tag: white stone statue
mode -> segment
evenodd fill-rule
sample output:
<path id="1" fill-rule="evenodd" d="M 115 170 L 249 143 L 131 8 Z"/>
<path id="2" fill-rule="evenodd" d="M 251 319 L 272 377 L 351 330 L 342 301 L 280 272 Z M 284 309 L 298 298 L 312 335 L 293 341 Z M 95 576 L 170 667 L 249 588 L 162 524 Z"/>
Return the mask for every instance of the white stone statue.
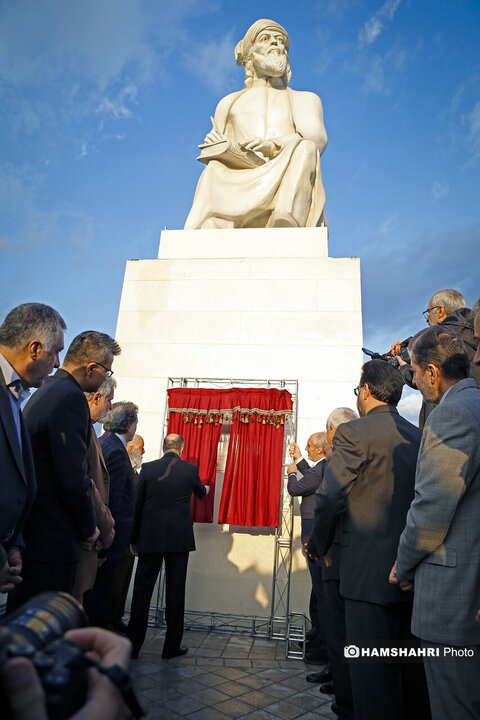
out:
<path id="1" fill-rule="evenodd" d="M 245 89 L 229 94 L 219 102 L 212 120 L 212 129 L 205 138 L 199 159 L 206 164 L 197 186 L 192 207 L 184 229 L 216 228 L 309 227 L 325 225 L 325 193 L 321 177 L 320 158 L 328 142 L 323 120 L 323 109 L 321 99 L 312 92 L 293 90 L 287 87 L 291 74 L 288 58 L 289 38 L 285 29 L 274 21 L 262 19 L 256 21 L 235 48 L 236 64 L 245 66 Z"/>

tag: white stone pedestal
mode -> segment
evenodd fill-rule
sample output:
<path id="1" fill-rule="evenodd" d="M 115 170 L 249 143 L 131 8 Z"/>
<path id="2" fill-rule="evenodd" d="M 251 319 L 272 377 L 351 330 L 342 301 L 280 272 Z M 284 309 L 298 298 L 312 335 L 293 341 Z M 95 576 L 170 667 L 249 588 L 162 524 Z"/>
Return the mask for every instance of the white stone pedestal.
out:
<path id="1" fill-rule="evenodd" d="M 274 229 L 162 231 L 157 260 L 134 260 L 127 262 L 116 336 L 123 350 L 114 365 L 118 388 L 115 398 L 135 401 L 140 407 L 139 433 L 144 437 L 147 452 L 145 461 L 159 456 L 163 432 L 168 377 L 267 379 L 298 380 L 298 442 L 303 449 L 310 433 L 324 429 L 328 413 L 336 406 L 356 407 L 353 389 L 357 384 L 362 360 L 362 326 L 359 258 L 328 258 L 327 228 Z M 268 615 L 273 561 L 273 536 L 253 532 L 233 533 L 215 522 L 211 525 L 196 525 L 197 552 L 191 555 L 186 608 L 263 615 Z M 291 610 L 303 611 L 308 605 L 307 591 L 309 580 L 297 540 L 293 569 Z M 296 531 L 299 536 L 299 521 L 296 517 Z"/>

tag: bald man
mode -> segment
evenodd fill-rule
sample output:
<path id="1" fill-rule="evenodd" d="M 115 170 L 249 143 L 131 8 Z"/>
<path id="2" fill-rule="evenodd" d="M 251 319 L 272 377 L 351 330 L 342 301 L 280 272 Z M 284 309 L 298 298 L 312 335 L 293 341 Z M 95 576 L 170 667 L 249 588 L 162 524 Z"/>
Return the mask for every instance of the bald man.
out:
<path id="1" fill-rule="evenodd" d="M 302 543 L 305 547 L 312 531 L 315 506 L 316 502 L 316 492 L 323 478 L 325 463 L 326 432 L 316 432 L 309 437 L 305 449 L 311 465 L 303 458 L 299 446 L 293 442 L 290 447 L 290 455 L 296 460 L 287 467 L 288 479 L 287 489 L 291 496 L 298 496 L 302 497 L 301 506 L 301 516 L 302 526 L 301 535 Z M 307 646 L 306 661 L 314 664 L 326 664 L 328 660 L 328 654 L 324 615 L 322 572 L 321 560 L 313 560 L 307 556 L 307 563 L 311 578 L 313 595 L 310 604 L 310 612 L 312 624 L 311 634 L 307 638 Z M 301 477 L 297 477 L 297 470 L 301 473 Z"/>
<path id="2" fill-rule="evenodd" d="M 162 658 L 167 659 L 185 655 L 188 649 L 181 646 L 184 624 L 185 585 L 189 553 L 195 550 L 195 545 L 190 507 L 192 492 L 200 499 L 204 498 L 209 490 L 200 480 L 197 466 L 182 460 L 184 441 L 182 435 L 170 434 L 165 437 L 163 445 L 164 455 L 161 459 L 143 465 L 137 486 L 135 515 L 132 533 L 132 552 L 139 557 L 135 578 L 128 635 L 132 642 L 132 659 L 137 658 L 145 637 L 148 620 L 149 605 L 159 571 L 165 561 L 166 592 L 165 615 L 167 627 L 162 654 Z"/>

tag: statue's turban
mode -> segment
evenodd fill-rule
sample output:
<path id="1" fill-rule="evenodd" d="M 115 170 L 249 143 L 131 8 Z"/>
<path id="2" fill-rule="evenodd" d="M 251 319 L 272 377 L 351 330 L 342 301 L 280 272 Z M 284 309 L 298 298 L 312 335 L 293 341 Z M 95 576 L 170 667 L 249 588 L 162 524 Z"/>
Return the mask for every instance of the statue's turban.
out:
<path id="1" fill-rule="evenodd" d="M 257 37 L 262 31 L 269 30 L 275 30 L 281 32 L 285 39 L 285 47 L 288 53 L 290 43 L 288 33 L 280 24 L 268 19 L 260 19 L 253 23 L 247 31 L 244 37 L 237 45 L 235 49 L 235 57 L 237 65 L 241 66 L 246 64 L 247 58 Z"/>

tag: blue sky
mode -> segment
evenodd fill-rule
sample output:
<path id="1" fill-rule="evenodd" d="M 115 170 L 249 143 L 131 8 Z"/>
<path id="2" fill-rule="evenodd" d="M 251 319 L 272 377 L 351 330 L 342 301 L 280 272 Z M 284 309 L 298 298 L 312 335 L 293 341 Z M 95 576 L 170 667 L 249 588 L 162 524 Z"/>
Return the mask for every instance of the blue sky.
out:
<path id="1" fill-rule="evenodd" d="M 462 290 L 469 305 L 480 293 L 480 52 L 480 3 L 476 0 L 305 0 L 272 2 L 227 0 L 0 0 L 0 256 L 0 316 L 18 303 L 35 299 L 59 308 L 69 327 L 67 341 L 83 329 L 96 328 L 114 334 L 126 259 L 156 257 L 160 230 L 183 228 L 200 171 L 196 147 L 210 128 L 209 118 L 221 96 L 243 86 L 243 69 L 235 67 L 233 48 L 252 22 L 262 16 L 276 19 L 288 29 L 291 41 L 292 88 L 312 90 L 322 97 L 329 143 L 322 159 L 331 257 L 361 257 L 365 345 L 381 350 L 423 326 L 422 312 L 432 292 L 446 286 Z"/>

